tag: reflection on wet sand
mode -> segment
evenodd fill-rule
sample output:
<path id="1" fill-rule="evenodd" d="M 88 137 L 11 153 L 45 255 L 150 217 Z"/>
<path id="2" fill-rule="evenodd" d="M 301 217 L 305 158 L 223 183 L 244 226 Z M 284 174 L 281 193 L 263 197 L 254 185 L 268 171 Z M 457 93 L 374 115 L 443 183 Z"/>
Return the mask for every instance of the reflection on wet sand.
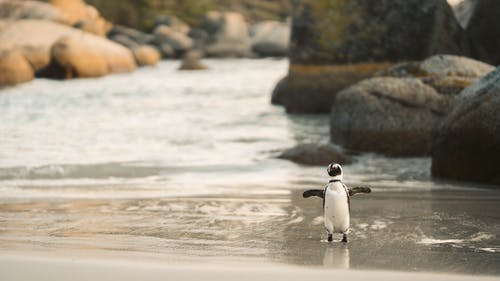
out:
<path id="1" fill-rule="evenodd" d="M 343 269 L 349 269 L 350 267 L 349 246 L 346 244 L 342 244 L 338 245 L 328 245 L 324 251 L 323 266 L 328 268 Z"/>

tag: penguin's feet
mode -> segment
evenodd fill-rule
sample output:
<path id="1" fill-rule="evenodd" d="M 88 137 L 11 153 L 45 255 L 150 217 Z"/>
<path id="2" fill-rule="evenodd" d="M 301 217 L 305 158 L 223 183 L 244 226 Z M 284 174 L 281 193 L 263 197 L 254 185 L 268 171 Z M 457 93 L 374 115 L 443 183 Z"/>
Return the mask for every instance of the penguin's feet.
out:
<path id="1" fill-rule="evenodd" d="M 328 242 L 332 242 L 333 240 L 332 234 L 328 234 L 328 240 L 327 238 Z"/>
<path id="2" fill-rule="evenodd" d="M 347 237 L 347 235 L 345 234 L 343 234 L 343 238 L 341 242 L 347 243 L 348 242 Z"/>

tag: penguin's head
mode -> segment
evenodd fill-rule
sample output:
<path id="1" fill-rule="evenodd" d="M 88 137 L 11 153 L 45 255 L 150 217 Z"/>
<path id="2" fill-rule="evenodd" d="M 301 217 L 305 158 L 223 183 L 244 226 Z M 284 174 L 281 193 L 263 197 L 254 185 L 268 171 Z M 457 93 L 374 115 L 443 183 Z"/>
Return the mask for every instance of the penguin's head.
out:
<path id="1" fill-rule="evenodd" d="M 328 165 L 327 170 L 328 174 L 335 179 L 341 180 L 342 182 L 342 168 L 339 164 L 335 163 L 332 163 Z"/>

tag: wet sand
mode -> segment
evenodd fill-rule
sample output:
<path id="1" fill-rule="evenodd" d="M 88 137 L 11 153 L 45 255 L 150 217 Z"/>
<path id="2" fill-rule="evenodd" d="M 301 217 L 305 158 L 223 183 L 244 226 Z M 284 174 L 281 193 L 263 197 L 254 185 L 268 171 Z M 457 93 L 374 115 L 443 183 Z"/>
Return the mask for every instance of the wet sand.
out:
<path id="1" fill-rule="evenodd" d="M 69 280 L 119 280 L 123 281 L 134 280 L 205 280 L 209 281 L 214 280 L 222 281 L 227 280 L 238 280 L 242 281 L 251 280 L 287 280 L 291 281 L 298 280 L 380 280 L 388 281 L 395 280 L 406 280 L 411 281 L 428 280 L 479 280 L 484 281 L 499 280 L 495 277 L 487 277 L 413 273 L 373 271 L 364 271 L 328 270 L 313 268 L 306 268 L 286 266 L 250 265 L 233 267 L 223 266 L 209 266 L 201 264 L 176 266 L 154 263 L 132 263 L 111 261 L 74 259 L 70 260 L 36 258 L 30 257 L 8 257 L 0 256 L 0 276 L 1 280 L 20 281 L 31 280 L 46 281 Z"/>
<path id="2" fill-rule="evenodd" d="M 159 262 L 169 264 L 272 264 L 342 269 L 411 271 L 462 274 L 500 275 L 500 251 L 500 214 L 498 210 L 500 191 L 485 189 L 450 189 L 415 191 L 393 191 L 375 188 L 372 194 L 352 197 L 352 225 L 349 244 L 338 243 L 339 237 L 331 244 L 324 241 L 326 236 L 323 230 L 321 212 L 321 200 L 316 198 L 302 199 L 302 189 L 288 189 L 250 186 L 227 188 L 220 194 L 197 196 L 107 200 L 93 199 L 0 199 L 0 248 L 2 252 L 30 256 L 99 258 L 111 261 L 124 260 L 131 262 Z"/>

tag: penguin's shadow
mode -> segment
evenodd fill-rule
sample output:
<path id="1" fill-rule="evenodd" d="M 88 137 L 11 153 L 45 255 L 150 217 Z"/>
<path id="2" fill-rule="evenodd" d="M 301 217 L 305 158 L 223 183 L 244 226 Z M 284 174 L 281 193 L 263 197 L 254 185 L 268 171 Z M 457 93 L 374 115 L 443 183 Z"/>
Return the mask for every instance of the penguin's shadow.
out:
<path id="1" fill-rule="evenodd" d="M 350 269 L 350 260 L 349 249 L 348 244 L 343 243 L 333 242 L 334 243 L 329 243 L 325 247 L 324 251 L 323 264 L 324 267 L 339 269 Z"/>

